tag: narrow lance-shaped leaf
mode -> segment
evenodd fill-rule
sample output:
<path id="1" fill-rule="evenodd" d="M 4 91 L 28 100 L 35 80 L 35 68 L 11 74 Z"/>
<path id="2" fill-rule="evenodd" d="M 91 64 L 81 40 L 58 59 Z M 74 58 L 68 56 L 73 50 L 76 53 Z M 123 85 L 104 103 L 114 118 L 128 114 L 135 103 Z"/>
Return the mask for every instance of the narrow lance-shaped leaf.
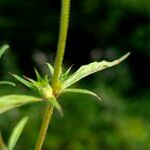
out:
<path id="1" fill-rule="evenodd" d="M 8 144 L 8 150 L 13 150 L 22 132 L 28 120 L 28 117 L 24 117 L 24 118 L 19 121 L 19 122 L 13 130 L 9 139 Z"/>
<path id="2" fill-rule="evenodd" d="M 69 74 L 72 67 L 72 65 L 63 75 L 62 73 L 61 80 L 62 81 L 66 80 Z"/>
<path id="3" fill-rule="evenodd" d="M 7 150 L 7 148 L 3 140 L 2 135 L 0 130 L 0 150 Z"/>
<path id="4" fill-rule="evenodd" d="M 99 100 L 102 101 L 100 97 L 95 93 L 91 91 L 85 89 L 81 89 L 67 88 L 69 89 L 65 89 L 62 93 L 62 94 L 65 93 L 77 93 L 90 95 L 95 97 Z"/>
<path id="5" fill-rule="evenodd" d="M 12 74 L 10 73 L 14 78 L 24 85 L 33 90 L 37 90 L 36 89 L 33 85 L 33 84 L 21 77 L 15 74 Z"/>
<path id="6" fill-rule="evenodd" d="M 61 116 L 63 116 L 63 113 L 61 105 L 59 103 L 55 97 L 52 97 L 48 99 L 48 101 L 51 105 L 57 109 Z"/>
<path id="7" fill-rule="evenodd" d="M 94 62 L 87 65 L 84 65 L 82 66 L 74 73 L 66 80 L 64 81 L 62 85 L 61 90 L 62 91 L 76 82 L 89 75 L 102 70 L 113 66 L 118 64 L 128 57 L 130 54 L 131 53 L 127 53 L 127 54 L 116 60 L 112 61 L 108 62 L 110 61 L 106 61 L 104 60 L 100 62 Z"/>
<path id="8" fill-rule="evenodd" d="M 8 96 L 4 96 L 0 97 L 0 114 L 5 112 L 11 109 L 27 104 L 37 102 L 43 101 L 42 98 L 38 98 L 33 96 L 19 95 L 6 95 Z"/>
<path id="9" fill-rule="evenodd" d="M 3 84 L 15 86 L 15 84 L 11 82 L 7 81 L 0 81 L 0 85 Z"/>
<path id="10" fill-rule="evenodd" d="M 2 56 L 9 47 L 10 46 L 6 44 L 7 45 L 3 45 L 1 48 L 0 46 L 0 59 Z"/>
<path id="11" fill-rule="evenodd" d="M 35 67 L 34 69 L 37 79 L 37 81 L 40 81 L 42 79 L 39 73 Z"/>
<path id="12" fill-rule="evenodd" d="M 53 66 L 49 63 L 46 63 L 46 65 L 47 65 L 50 72 L 53 77 L 54 70 Z"/>

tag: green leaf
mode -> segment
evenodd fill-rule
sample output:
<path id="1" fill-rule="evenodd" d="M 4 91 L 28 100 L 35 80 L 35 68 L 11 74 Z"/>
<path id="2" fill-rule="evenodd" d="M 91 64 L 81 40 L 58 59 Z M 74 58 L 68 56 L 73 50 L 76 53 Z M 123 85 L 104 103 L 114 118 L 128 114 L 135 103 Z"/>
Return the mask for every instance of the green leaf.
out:
<path id="1" fill-rule="evenodd" d="M 6 44 L 7 45 L 3 45 L 1 48 L 0 46 L 0 59 L 2 56 L 9 47 L 10 46 Z"/>
<path id="2" fill-rule="evenodd" d="M 78 93 L 90 95 L 95 97 L 99 100 L 102 101 L 100 97 L 95 93 L 91 91 L 84 89 L 80 89 L 68 88 L 70 89 L 66 89 L 61 93 Z"/>
<path id="3" fill-rule="evenodd" d="M 53 76 L 54 72 L 54 68 L 53 67 L 50 63 L 46 63 L 46 65 L 47 65 L 52 76 Z"/>
<path id="4" fill-rule="evenodd" d="M 7 150 L 7 148 L 3 140 L 1 133 L 1 130 L 0 133 L 0 150 Z"/>
<path id="5" fill-rule="evenodd" d="M 13 86 L 17 86 L 13 83 L 8 81 L 0 81 L 0 85 L 3 84 L 12 85 Z"/>
<path id="6" fill-rule="evenodd" d="M 127 54 L 118 59 L 115 60 L 110 62 L 104 60 L 100 62 L 94 62 L 87 65 L 84 65 L 82 66 L 74 73 L 66 80 L 64 81 L 62 85 L 61 90 L 62 91 L 73 84 L 85 77 L 89 75 L 102 70 L 116 65 L 123 61 L 125 59 L 131 54 L 129 53 L 127 53 Z"/>
<path id="7" fill-rule="evenodd" d="M 63 116 L 63 113 L 61 105 L 59 103 L 55 97 L 52 97 L 48 99 L 48 102 L 57 109 L 61 116 Z"/>
<path id="8" fill-rule="evenodd" d="M 69 74 L 72 67 L 72 65 L 63 75 L 62 73 L 61 80 L 62 81 L 66 80 Z"/>
<path id="9" fill-rule="evenodd" d="M 37 81 L 40 81 L 42 78 L 36 68 L 34 68 L 35 73 L 37 78 Z"/>
<path id="10" fill-rule="evenodd" d="M 28 117 L 24 117 L 24 118 L 19 121 L 19 122 L 13 130 L 9 139 L 8 144 L 8 150 L 13 150 L 22 132 L 28 120 Z"/>
<path id="11" fill-rule="evenodd" d="M 38 82 L 28 77 L 24 76 L 23 75 L 24 79 L 27 79 L 25 81 L 29 82 L 33 87 L 34 87 L 34 84 Z M 30 82 L 31 82 L 32 83 L 30 83 Z"/>
<path id="12" fill-rule="evenodd" d="M 10 73 L 14 78 L 24 85 L 33 90 L 37 90 L 36 89 L 32 83 L 19 76 L 15 74 L 12 74 Z"/>
<path id="13" fill-rule="evenodd" d="M 5 112 L 11 109 L 27 104 L 37 102 L 44 101 L 40 98 L 34 97 L 33 96 L 19 95 L 8 95 L 6 96 L 1 96 L 0 99 L 0 114 Z"/>

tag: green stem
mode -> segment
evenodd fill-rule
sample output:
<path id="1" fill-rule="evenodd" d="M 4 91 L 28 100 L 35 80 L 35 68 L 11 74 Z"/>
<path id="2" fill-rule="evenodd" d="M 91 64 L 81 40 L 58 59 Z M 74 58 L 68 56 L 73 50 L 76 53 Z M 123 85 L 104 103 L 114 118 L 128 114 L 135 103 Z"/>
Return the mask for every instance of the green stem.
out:
<path id="1" fill-rule="evenodd" d="M 62 0 L 61 5 L 61 9 L 60 26 L 59 38 L 58 41 L 57 52 L 54 65 L 54 73 L 52 81 L 52 86 L 54 94 L 58 92 L 57 91 L 59 87 L 59 79 L 61 72 L 63 59 L 65 50 L 67 35 L 69 19 L 70 4 L 70 0 Z"/>
<path id="2" fill-rule="evenodd" d="M 61 72 L 62 64 L 65 50 L 67 35 L 69 19 L 70 4 L 70 0 L 62 0 L 61 3 L 61 9 L 60 26 L 60 30 L 59 37 L 58 41 L 57 52 L 54 65 L 54 74 L 52 80 L 52 87 L 54 95 L 58 93 L 57 92 L 59 87 L 59 79 Z M 47 103 L 45 110 L 44 117 L 43 115 L 43 120 L 41 128 L 38 139 L 37 140 L 36 147 L 35 145 L 35 150 L 41 150 L 43 145 L 48 128 L 51 117 L 52 116 L 54 107 Z"/>
<path id="3" fill-rule="evenodd" d="M 35 150 L 41 150 L 44 142 L 45 138 L 48 128 L 50 122 L 53 112 L 54 107 L 52 106 L 51 106 L 47 101 L 45 110 L 42 124 L 39 135 L 35 148 Z"/>

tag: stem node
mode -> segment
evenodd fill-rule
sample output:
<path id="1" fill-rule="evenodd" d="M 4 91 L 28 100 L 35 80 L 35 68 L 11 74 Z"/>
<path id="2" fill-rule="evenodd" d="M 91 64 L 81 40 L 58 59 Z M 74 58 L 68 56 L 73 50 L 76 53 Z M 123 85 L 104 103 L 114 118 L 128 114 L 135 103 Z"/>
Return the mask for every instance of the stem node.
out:
<path id="1" fill-rule="evenodd" d="M 65 49 L 67 36 L 68 27 L 69 19 L 70 4 L 70 0 L 61 0 L 61 10 L 60 25 L 60 29 L 58 43 L 56 56 L 54 66 L 54 74 L 52 80 L 52 84 L 53 94 L 56 95 L 59 89 L 60 83 L 60 78 L 62 66 L 62 64 L 64 56 Z M 51 117 L 52 116 L 54 107 L 47 103 L 45 110 L 44 116 L 43 117 L 43 121 L 41 127 L 41 128 L 38 139 L 37 140 L 36 147 L 35 145 L 35 150 L 41 150 L 43 145 L 48 128 Z"/>

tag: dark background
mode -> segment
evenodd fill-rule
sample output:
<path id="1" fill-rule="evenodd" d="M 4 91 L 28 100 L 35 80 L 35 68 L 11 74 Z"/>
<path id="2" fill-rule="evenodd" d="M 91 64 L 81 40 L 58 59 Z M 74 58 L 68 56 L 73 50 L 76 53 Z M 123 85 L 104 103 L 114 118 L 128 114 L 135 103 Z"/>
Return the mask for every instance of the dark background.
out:
<path id="1" fill-rule="evenodd" d="M 131 56 L 121 64 L 115 67 L 88 77 L 74 86 L 84 88 L 97 92 L 102 97 L 103 103 L 99 105 L 93 102 L 94 99 L 87 96 L 77 95 L 72 96 L 68 94 L 62 98 L 61 104 L 64 109 L 65 116 L 62 119 L 57 112 L 54 115 L 52 122 L 50 126 L 45 145 L 43 149 L 85 150 L 96 150 L 103 149 L 114 150 L 127 149 L 136 150 L 140 149 L 147 150 L 150 146 L 149 142 L 150 134 L 150 118 L 149 120 L 150 111 L 149 107 L 150 105 L 149 80 L 150 75 L 149 71 L 150 57 L 150 1 L 146 0 L 88 0 L 72 0 L 71 5 L 71 11 L 70 22 L 64 63 L 65 65 L 64 70 L 74 64 L 72 71 L 75 71 L 79 66 L 92 62 L 90 61 L 112 60 L 117 58 L 129 51 L 131 52 Z M 59 29 L 60 1 L 56 0 L 29 0 L 0 0 L 0 41 L 1 45 L 8 42 L 11 48 L 5 55 L 1 61 L 0 66 L 1 80 L 5 79 L 14 81 L 7 72 L 12 72 L 20 75 L 24 74 L 35 79 L 34 70 L 35 65 L 41 72 L 45 72 L 45 67 L 44 62 L 49 62 L 53 65 L 57 44 Z M 43 107 L 39 104 L 28 105 L 21 108 L 12 110 L 0 116 L 0 127 L 6 141 L 12 129 L 20 118 L 25 115 L 29 116 L 30 120 L 16 148 L 19 150 L 25 145 L 27 150 L 33 149 L 38 133 L 41 121 Z M 14 92 L 19 93 L 24 93 L 33 94 L 21 85 L 17 84 L 18 88 L 4 87 L 0 87 L 0 94 L 2 95 Z"/>

